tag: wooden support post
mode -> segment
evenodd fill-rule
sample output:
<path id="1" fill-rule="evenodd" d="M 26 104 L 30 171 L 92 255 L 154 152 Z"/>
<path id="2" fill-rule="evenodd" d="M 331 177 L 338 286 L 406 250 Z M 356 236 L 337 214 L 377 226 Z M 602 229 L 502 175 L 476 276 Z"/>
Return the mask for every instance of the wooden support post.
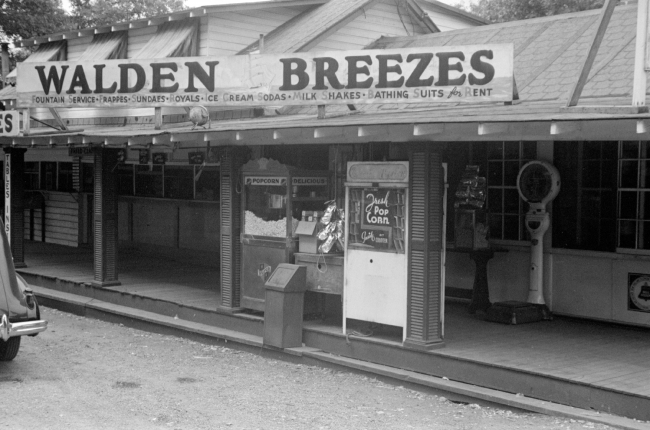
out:
<path id="1" fill-rule="evenodd" d="M 240 235 L 242 219 L 240 191 L 238 193 L 239 175 L 240 169 L 244 162 L 241 148 L 233 147 L 225 147 L 221 158 L 220 177 L 220 220 L 221 224 L 220 233 L 221 242 L 220 257 L 221 268 L 220 275 L 221 294 L 220 298 L 219 309 L 234 313 L 242 310 L 241 305 L 241 287 L 240 283 L 241 273 L 241 248 Z"/>
<path id="2" fill-rule="evenodd" d="M 410 183 L 409 226 L 410 225 L 408 258 L 409 264 L 406 338 L 403 346 L 417 349 L 428 350 L 443 346 L 442 331 L 442 304 L 444 299 L 442 289 L 443 257 L 443 225 L 444 175 L 441 148 L 430 142 L 426 144 L 413 145 L 409 155 L 411 176 Z"/>
<path id="3" fill-rule="evenodd" d="M 9 240 L 15 267 L 25 267 L 24 254 L 24 156 L 26 149 L 12 148 L 4 148 L 5 156 L 5 200 L 5 219 L 5 227 Z"/>
<path id="4" fill-rule="evenodd" d="M 101 287 L 119 285 L 117 268 L 118 248 L 118 206 L 117 183 L 117 171 L 116 166 L 119 158 L 119 149 L 94 148 L 94 215 L 93 219 L 94 241 L 94 277 L 93 284 Z"/>
<path id="5" fill-rule="evenodd" d="M 635 53 L 634 74 L 632 96 L 632 106 L 645 106 L 646 102 L 646 94 L 648 62 L 648 50 L 649 46 L 648 39 L 648 28 L 650 8 L 649 5 L 649 0 L 639 0 L 637 12 L 637 27 Z"/>
<path id="6" fill-rule="evenodd" d="M 7 83 L 6 76 L 10 73 L 9 58 L 9 53 L 8 49 L 9 43 L 4 42 L 0 44 L 0 63 L 2 68 L 1 70 L 2 80 L 0 83 L 0 88 L 4 88 Z"/>
<path id="7" fill-rule="evenodd" d="M 605 4 L 602 7 L 599 19 L 599 25 L 584 63 L 580 74 L 569 95 L 567 106 L 576 106 L 578 102 L 583 89 L 586 83 L 593 64 L 597 55 L 601 43 L 603 39 L 615 7 L 617 3 L 617 0 L 606 0 Z M 647 2 L 647 0 L 639 0 L 643 2 Z"/>
<path id="8" fill-rule="evenodd" d="M 63 121 L 58 112 L 55 108 L 49 108 L 50 112 L 56 121 L 62 131 L 67 131 L 68 129 L 66 125 Z"/>
<path id="9" fill-rule="evenodd" d="M 326 106 L 324 105 L 319 105 L 317 106 L 318 110 L 317 118 L 320 119 L 324 119 L 326 114 Z"/>
<path id="10" fill-rule="evenodd" d="M 155 127 L 156 130 L 160 130 L 162 127 L 163 122 L 162 109 L 161 107 L 155 107 L 154 123 Z"/>
<path id="11" fill-rule="evenodd" d="M 29 108 L 26 108 L 22 110 L 23 129 L 23 133 L 26 137 L 30 134 L 31 126 L 31 113 Z"/>

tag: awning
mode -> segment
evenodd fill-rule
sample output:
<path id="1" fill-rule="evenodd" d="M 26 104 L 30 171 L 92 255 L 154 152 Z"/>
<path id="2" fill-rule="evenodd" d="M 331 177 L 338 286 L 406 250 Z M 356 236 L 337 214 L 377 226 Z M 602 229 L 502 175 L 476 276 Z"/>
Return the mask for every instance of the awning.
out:
<path id="1" fill-rule="evenodd" d="M 198 49 L 198 43 L 197 39 L 199 19 L 189 19 L 185 20 L 167 22 L 159 26 L 157 31 L 142 49 L 133 57 L 134 59 L 153 58 L 184 57 L 196 56 Z"/>
<path id="2" fill-rule="evenodd" d="M 37 46 L 39 48 L 23 61 L 28 62 L 36 62 L 59 61 L 66 61 L 66 51 L 67 41 L 62 40 L 60 41 L 50 42 Z M 11 82 L 15 82 L 16 74 L 16 68 L 7 75 L 7 79 Z"/>
<path id="3" fill-rule="evenodd" d="M 127 55 L 127 40 L 128 36 L 127 31 L 121 31 L 98 34 L 96 34 L 90 44 L 77 60 L 80 61 L 87 61 L 111 59 L 125 59 Z"/>
<path id="4" fill-rule="evenodd" d="M 6 87 L 1 90 L 0 91 L 0 101 L 7 100 L 11 100 L 16 99 L 16 90 L 15 86 L 9 85 L 6 86 Z"/>

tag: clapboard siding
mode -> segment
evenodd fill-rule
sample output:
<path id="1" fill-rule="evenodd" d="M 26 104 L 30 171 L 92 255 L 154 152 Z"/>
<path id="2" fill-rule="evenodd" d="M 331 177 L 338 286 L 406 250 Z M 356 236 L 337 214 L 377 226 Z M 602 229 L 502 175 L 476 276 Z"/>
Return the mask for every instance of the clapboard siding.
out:
<path id="1" fill-rule="evenodd" d="M 45 242 L 77 247 L 79 244 L 79 205 L 74 195 L 68 193 L 48 192 L 45 195 Z M 24 210 L 24 221 L 25 239 L 29 239 L 33 235 L 35 241 L 42 241 L 43 214 L 41 209 L 36 209 L 32 211 L 28 210 Z M 30 227 L 32 224 L 34 228 L 32 233 Z"/>
<path id="2" fill-rule="evenodd" d="M 207 30 L 208 47 L 206 55 L 234 55 L 258 39 L 260 34 L 267 34 L 290 19 L 299 14 L 305 8 L 275 8 L 271 10 L 256 10 L 222 13 L 210 15 Z"/>
<path id="3" fill-rule="evenodd" d="M 206 16 L 202 16 L 204 17 L 199 18 L 199 44 L 197 52 L 197 56 L 203 56 L 207 55 L 209 43 L 208 34 L 209 22 L 209 18 Z"/>
<path id="4" fill-rule="evenodd" d="M 382 36 L 399 36 L 425 34 L 425 30 L 407 14 L 402 13 L 403 25 L 396 4 L 391 0 L 385 0 L 366 9 L 352 21 L 325 38 L 313 48 L 314 51 L 345 50 L 362 49 L 366 46 Z"/>
<path id="5" fill-rule="evenodd" d="M 76 247 L 79 245 L 76 243 L 74 243 L 64 239 L 50 238 L 46 241 L 49 243 L 61 245 L 66 246 Z"/>
<path id="6" fill-rule="evenodd" d="M 69 39 L 67 43 L 67 61 L 76 61 L 87 48 L 91 42 L 94 36 L 87 36 L 74 39 Z"/>
<path id="7" fill-rule="evenodd" d="M 453 15 L 437 9 L 433 7 L 427 7 L 422 4 L 422 9 L 426 11 L 428 15 L 431 19 L 442 32 L 447 31 L 472 27 L 480 24 L 479 22 L 466 18 L 457 15 Z"/>
<path id="8" fill-rule="evenodd" d="M 235 55 L 236 53 L 241 51 L 250 44 L 245 44 L 214 40 L 210 41 L 210 42 L 210 51 L 212 56 L 226 56 Z M 216 45 L 219 48 L 215 48 Z"/>
<path id="9" fill-rule="evenodd" d="M 145 27 L 136 29 L 130 29 L 128 32 L 127 58 L 131 58 L 142 49 L 142 48 L 156 32 L 158 27 L 156 26 L 149 26 Z"/>

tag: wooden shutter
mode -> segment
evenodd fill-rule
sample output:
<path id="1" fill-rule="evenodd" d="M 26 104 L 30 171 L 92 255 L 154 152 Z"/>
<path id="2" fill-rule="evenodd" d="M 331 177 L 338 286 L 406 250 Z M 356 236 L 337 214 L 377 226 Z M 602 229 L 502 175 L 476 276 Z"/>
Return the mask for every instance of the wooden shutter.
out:
<path id="1" fill-rule="evenodd" d="M 236 148 L 227 148 L 222 152 L 220 172 L 220 182 L 221 226 L 220 230 L 221 246 L 221 307 L 227 310 L 237 310 L 240 306 L 241 293 L 240 286 L 241 246 L 240 240 L 241 218 L 241 190 L 238 186 L 239 180 L 239 168 L 243 162 L 239 156 Z"/>
<path id="2" fill-rule="evenodd" d="M 405 346 L 421 349 L 430 349 L 442 345 L 441 322 L 440 310 L 442 297 L 441 278 L 443 199 L 443 175 L 441 151 L 430 144 L 426 146 L 414 147 L 410 152 L 410 168 L 411 172 L 410 185 L 411 192 L 409 214 L 409 264 L 408 287 L 408 319 Z"/>
<path id="3" fill-rule="evenodd" d="M 118 236 L 117 227 L 118 205 L 117 182 L 117 168 L 119 149 L 96 148 L 94 154 L 94 207 L 93 211 L 94 219 L 94 279 L 93 283 L 102 286 L 119 285 L 117 269 Z"/>

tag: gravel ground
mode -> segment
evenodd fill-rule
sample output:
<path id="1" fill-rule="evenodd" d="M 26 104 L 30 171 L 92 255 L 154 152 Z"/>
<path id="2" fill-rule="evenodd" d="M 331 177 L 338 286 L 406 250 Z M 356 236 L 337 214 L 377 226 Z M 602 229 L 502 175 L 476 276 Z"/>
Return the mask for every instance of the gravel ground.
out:
<path id="1" fill-rule="evenodd" d="M 177 337 L 155 334 L 97 320 L 80 317 L 45 307 L 41 312 L 49 322 L 49 329 L 35 338 L 24 338 L 17 358 L 12 362 L 0 363 L 1 429 L 183 429 L 193 430 L 210 429 L 457 429 L 537 429 L 608 429 L 612 427 L 589 422 L 518 412 L 473 404 L 455 403 L 431 391 L 418 391 L 363 375 L 281 361 L 220 345 L 208 345 Z"/>

